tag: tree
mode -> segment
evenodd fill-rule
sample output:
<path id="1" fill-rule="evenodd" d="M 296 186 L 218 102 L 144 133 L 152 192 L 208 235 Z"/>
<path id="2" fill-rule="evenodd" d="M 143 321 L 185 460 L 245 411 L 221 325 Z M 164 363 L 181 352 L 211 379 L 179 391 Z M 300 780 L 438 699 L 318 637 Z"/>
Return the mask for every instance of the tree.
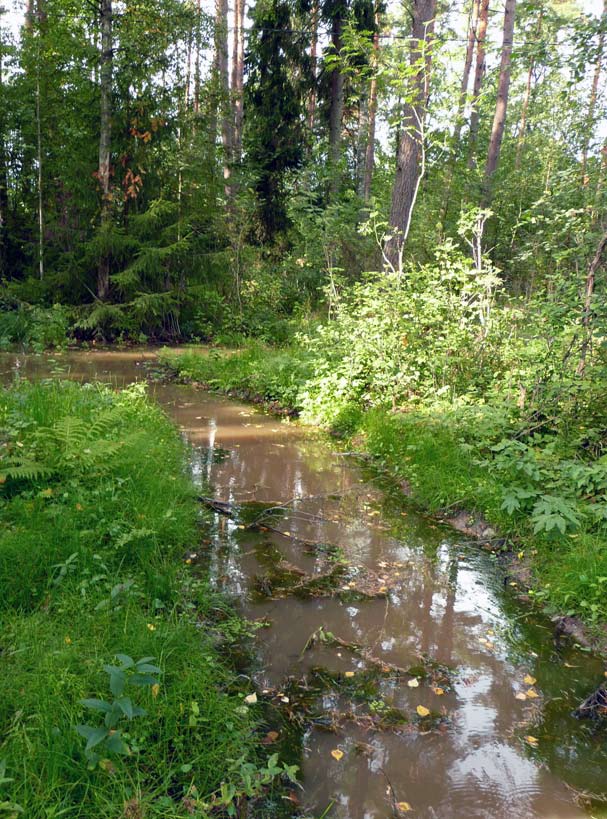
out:
<path id="1" fill-rule="evenodd" d="M 587 171 L 588 155 L 591 135 L 595 124 L 595 113 L 603 60 L 604 52 L 605 37 L 607 29 L 607 0 L 604 0 L 604 5 L 602 17 L 600 25 L 598 46 L 596 55 L 595 66 L 584 131 L 582 153 L 582 178 L 584 186 L 588 184 Z"/>
<path id="2" fill-rule="evenodd" d="M 476 46 L 475 69 L 472 94 L 472 108 L 470 117 L 469 138 L 469 157 L 468 164 L 470 169 L 476 168 L 476 151 L 480 119 L 480 113 L 479 106 L 482 86 L 486 70 L 486 50 L 485 46 L 489 16 L 489 6 L 490 0 L 481 0 L 479 9 L 478 22 L 476 32 Z"/>
<path id="3" fill-rule="evenodd" d="M 374 15 L 373 47 L 370 66 L 371 74 L 369 91 L 368 112 L 368 119 L 361 194 L 364 202 L 368 203 L 370 199 L 375 159 L 375 141 L 378 95 L 378 75 L 380 24 L 380 9 L 376 7 Z"/>
<path id="4" fill-rule="evenodd" d="M 100 0 L 101 53 L 100 58 L 100 118 L 98 179 L 101 190 L 101 230 L 107 232 L 110 228 L 112 212 L 111 179 L 111 131 L 113 64 L 113 40 L 112 27 L 113 19 L 112 0 Z M 110 254 L 106 251 L 100 254 L 98 266 L 97 293 L 99 300 L 103 301 L 108 297 L 110 281 Z"/>
<path id="5" fill-rule="evenodd" d="M 294 14 L 297 10 L 289 0 L 258 0 L 254 9 L 247 63 L 246 103 L 248 112 L 248 122 L 245 134 L 251 170 L 254 175 L 258 217 L 257 237 L 264 241 L 271 241 L 288 226 L 285 185 L 287 172 L 298 167 L 302 162 L 304 137 L 302 109 L 305 96 L 305 85 L 302 80 L 308 66 L 308 57 L 305 53 L 305 44 L 292 36 Z"/>
<path id="6" fill-rule="evenodd" d="M 393 266 L 399 266 L 403 248 L 408 236 L 413 211 L 421 179 L 425 169 L 424 127 L 431 69 L 431 46 L 436 0 L 414 0 L 413 7 L 412 37 L 410 50 L 411 86 L 404 108 L 397 157 L 396 175 L 393 187 L 390 217 L 390 225 L 394 233 L 386 245 L 386 256 Z"/>
<path id="7" fill-rule="evenodd" d="M 496 106 L 491 133 L 483 181 L 483 205 L 487 206 L 491 201 L 493 176 L 498 166 L 507 113 L 511 71 L 511 62 L 516 4 L 516 0 L 506 0 L 505 5 L 503 31 L 503 37 Z"/>
<path id="8" fill-rule="evenodd" d="M 240 164 L 242 157 L 243 100 L 244 76 L 244 22 L 246 5 L 244 0 L 234 0 L 234 20 L 232 62 L 231 90 L 233 113 L 232 159 L 234 163 Z"/>

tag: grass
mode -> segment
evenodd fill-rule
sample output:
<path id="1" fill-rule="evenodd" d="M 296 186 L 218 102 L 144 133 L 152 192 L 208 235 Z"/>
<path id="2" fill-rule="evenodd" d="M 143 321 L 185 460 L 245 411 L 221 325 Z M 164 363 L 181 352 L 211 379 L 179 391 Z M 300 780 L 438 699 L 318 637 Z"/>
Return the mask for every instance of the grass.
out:
<path id="1" fill-rule="evenodd" d="M 531 564 L 535 582 L 534 594 L 550 612 L 580 615 L 591 624 L 603 623 L 607 609 L 607 552 L 605 486 L 607 466 L 576 454 L 584 450 L 579 441 L 591 440 L 601 419 L 592 418 L 583 429 L 578 418 L 563 420 L 564 433 L 549 428 L 548 434 L 528 437 L 522 446 L 516 411 L 500 403 L 460 406 L 445 404 L 423 405 L 394 412 L 382 407 L 371 408 L 349 402 L 341 407 L 337 396 L 331 408 L 314 406 L 310 384 L 315 378 L 313 357 L 298 348 L 273 349 L 256 346 L 241 351 L 203 355 L 195 351 L 163 350 L 160 360 L 185 378 L 203 382 L 219 390 L 255 394 L 297 410 L 304 408 L 303 419 L 332 418 L 330 430 L 345 439 L 355 439 L 355 446 L 369 452 L 396 480 L 409 482 L 415 500 L 430 512 L 463 509 L 481 516 L 502 535 L 513 540 L 518 554 Z M 499 450 L 500 445 L 512 442 L 521 449 Z M 573 429 L 578 440 L 571 439 Z"/>
<path id="2" fill-rule="evenodd" d="M 159 357 L 161 363 L 178 372 L 181 377 L 203 383 L 215 390 L 227 393 L 237 393 L 247 399 L 259 399 L 297 412 L 301 410 L 299 395 L 300 387 L 312 374 L 311 359 L 299 348 L 295 347 L 275 349 L 255 343 L 251 343 L 238 352 L 214 350 L 207 354 L 202 354 L 194 349 L 179 350 L 167 348 L 160 350 Z"/>
<path id="3" fill-rule="evenodd" d="M 203 575 L 184 562 L 185 551 L 200 539 L 200 513 L 186 468 L 184 444 L 163 413 L 149 402 L 139 386 L 117 393 L 105 387 L 62 382 L 18 383 L 0 393 L 1 469 L 0 581 L 3 591 L 0 603 L 0 773 L 0 816 L 91 818 L 187 816 L 194 805 L 200 817 L 210 814 L 212 804 L 228 806 L 244 795 L 255 796 L 271 777 L 257 748 L 255 715 L 243 702 L 244 694 L 222 648 L 250 635 L 247 627 L 217 594 L 210 591 Z M 105 666 L 117 663 L 116 655 L 151 658 L 160 671 L 139 685 L 129 684 L 124 694 L 130 698 L 115 727 L 129 752 L 115 752 L 104 742 L 95 747 L 99 758 L 93 761 L 76 726 L 102 727 L 104 715 L 83 705 L 85 697 L 115 702 Z M 133 706 L 145 709 L 145 714 L 129 717 Z"/>

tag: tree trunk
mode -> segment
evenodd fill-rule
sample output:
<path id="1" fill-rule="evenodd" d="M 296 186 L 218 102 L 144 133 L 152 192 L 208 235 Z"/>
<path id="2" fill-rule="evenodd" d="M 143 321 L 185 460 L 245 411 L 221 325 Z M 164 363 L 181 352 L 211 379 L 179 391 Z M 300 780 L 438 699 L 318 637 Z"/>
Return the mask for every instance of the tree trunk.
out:
<path id="1" fill-rule="evenodd" d="M 234 163 L 239 164 L 242 157 L 243 98 L 244 68 L 244 34 L 245 0 L 235 0 L 232 63 L 232 84 L 233 124 L 233 139 L 232 150 Z"/>
<path id="2" fill-rule="evenodd" d="M 378 82 L 377 73 L 379 58 L 379 45 L 380 23 L 379 12 L 375 12 L 375 29 L 373 39 L 373 48 L 371 60 L 371 66 L 372 72 L 369 91 L 368 116 L 368 131 L 365 155 L 362 189 L 363 202 L 368 203 L 370 199 L 375 157 L 375 139 L 378 93 Z"/>
<path id="3" fill-rule="evenodd" d="M 605 30 L 603 26 L 600 33 L 598 50 L 588 110 L 584 132 L 584 139 L 582 151 L 582 181 L 584 186 L 588 185 L 587 170 L 587 162 L 591 136 L 594 125 L 597 97 L 602 66 L 605 36 Z M 607 20 L 607 0 L 604 0 L 604 6 L 602 24 L 605 25 Z"/>
<path id="4" fill-rule="evenodd" d="M 408 236 L 411 219 L 419 187 L 425 168 L 424 126 L 431 66 L 431 38 L 436 7 L 436 0 L 414 0 L 410 64 L 418 68 L 412 82 L 411 92 L 404 106 L 400 138 L 397 156 L 397 167 L 392 196 L 390 223 L 393 233 L 385 248 L 385 254 L 390 265 L 400 270 L 403 248 Z"/>
<path id="5" fill-rule="evenodd" d="M 445 222 L 448 209 L 454 172 L 454 167 L 456 159 L 456 152 L 459 145 L 464 119 L 471 70 L 477 33 L 480 0 L 472 0 L 469 19 L 468 39 L 457 110 L 453 135 L 451 140 L 450 155 L 447 168 L 439 220 L 441 227 Z"/>
<path id="6" fill-rule="evenodd" d="M 223 150 L 223 158 L 224 166 L 223 173 L 226 196 L 231 194 L 229 183 L 232 155 L 232 125 L 229 112 L 229 82 L 228 59 L 228 0 L 216 0 L 215 9 L 215 63 L 214 70 L 217 93 L 217 110 L 221 124 L 221 135 Z"/>
<path id="7" fill-rule="evenodd" d="M 6 276 L 8 272 L 8 182 L 6 147 L 4 140 L 5 129 L 4 114 L 5 110 L 3 96 L 3 50 L 4 46 L 1 38 L 0 41 L 0 276 Z"/>
<path id="8" fill-rule="evenodd" d="M 201 70 L 200 56 L 201 50 L 201 0 L 197 0 L 197 15 L 196 34 L 195 45 L 196 49 L 194 73 L 194 103 L 193 107 L 195 116 L 200 114 L 200 92 Z"/>
<path id="9" fill-rule="evenodd" d="M 110 186 L 111 164 L 111 129 L 113 65 L 112 16 L 112 0 L 101 0 L 100 7 L 101 47 L 100 76 L 100 89 L 101 97 L 100 120 L 99 161 L 98 177 L 101 190 L 101 227 L 103 231 L 108 228 L 111 220 L 111 195 Z M 108 253 L 104 252 L 99 259 L 97 283 L 97 295 L 100 300 L 105 300 L 109 292 L 109 283 L 110 261 Z"/>
<path id="10" fill-rule="evenodd" d="M 587 355 L 592 339 L 592 318 L 591 313 L 595 284 L 596 273 L 600 265 L 603 254 L 607 246 L 607 230 L 599 242 L 595 255 L 589 266 L 586 282 L 583 315 L 582 319 L 583 331 L 583 338 L 581 350 L 581 354 L 577 369 L 577 373 L 580 377 L 584 377 Z"/>
<path id="11" fill-rule="evenodd" d="M 344 77 L 340 66 L 335 66 L 331 72 L 330 81 L 330 101 L 329 128 L 330 162 L 333 168 L 331 187 L 334 192 L 339 189 L 339 183 L 337 177 L 337 165 L 340 159 L 342 122 L 344 99 Z M 339 15 L 334 18 L 331 37 L 334 55 L 340 56 L 342 45 L 341 39 L 343 24 L 343 19 Z"/>
<path id="12" fill-rule="evenodd" d="M 470 119 L 469 150 L 468 168 L 472 170 L 476 167 L 476 148 L 480 121 L 479 104 L 481 91 L 486 69 L 486 51 L 485 47 L 489 16 L 489 0 L 481 0 L 476 35 L 476 44 L 477 42 L 475 69 L 472 96 L 472 107 Z"/>
<path id="13" fill-rule="evenodd" d="M 482 204 L 486 206 L 491 202 L 493 176 L 498 166 L 507 113 L 511 71 L 511 59 L 515 18 L 516 0 L 506 0 L 504 17 L 503 38 L 496 107 L 491 134 L 484 174 Z"/>
<path id="14" fill-rule="evenodd" d="M 313 0 L 311 12 L 311 23 L 312 27 L 310 45 L 310 56 L 312 83 L 308 104 L 308 127 L 311 133 L 314 131 L 315 123 L 317 95 L 317 80 L 318 36 L 319 5 L 318 0 Z"/>
<path id="15" fill-rule="evenodd" d="M 525 135 L 527 123 L 528 112 L 531 95 L 533 79 L 533 73 L 535 66 L 535 60 L 532 56 L 529 66 L 526 85 L 523 100 L 519 125 L 519 131 L 517 139 L 515 162 L 515 169 L 519 170 L 521 165 L 522 153 L 525 140 Z"/>

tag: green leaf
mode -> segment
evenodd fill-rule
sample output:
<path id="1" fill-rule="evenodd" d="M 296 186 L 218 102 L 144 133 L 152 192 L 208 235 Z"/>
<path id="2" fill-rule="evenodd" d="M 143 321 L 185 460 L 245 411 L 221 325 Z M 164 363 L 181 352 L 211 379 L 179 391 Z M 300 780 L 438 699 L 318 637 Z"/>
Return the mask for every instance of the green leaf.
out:
<path id="1" fill-rule="evenodd" d="M 81 699 L 79 702 L 83 705 L 88 708 L 106 713 L 111 710 L 112 707 L 111 704 L 103 700 L 92 698 L 88 698 L 86 699 Z"/>
<path id="2" fill-rule="evenodd" d="M 124 741 L 120 732 L 118 730 L 109 736 L 106 745 L 108 751 L 119 754 L 126 755 L 130 753 L 130 750 Z"/>
<path id="3" fill-rule="evenodd" d="M 77 725 L 76 728 L 77 732 L 87 740 L 85 751 L 89 751 L 90 750 L 99 744 L 110 734 L 106 727 L 95 727 L 87 725 Z"/>

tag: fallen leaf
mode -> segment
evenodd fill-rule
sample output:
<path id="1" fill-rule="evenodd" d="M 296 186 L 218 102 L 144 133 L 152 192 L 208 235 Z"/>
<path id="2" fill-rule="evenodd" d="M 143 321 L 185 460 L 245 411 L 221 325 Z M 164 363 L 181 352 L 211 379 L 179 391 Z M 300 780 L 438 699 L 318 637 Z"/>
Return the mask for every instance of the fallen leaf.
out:
<path id="1" fill-rule="evenodd" d="M 346 671 L 344 675 L 347 678 L 351 678 L 355 676 L 355 672 L 351 671 Z"/>
<path id="2" fill-rule="evenodd" d="M 407 802 L 399 802 L 395 804 L 397 805 L 396 806 L 399 811 L 403 813 L 408 812 L 410 812 L 412 809 L 411 805 Z"/>
<path id="3" fill-rule="evenodd" d="M 536 678 L 530 675 L 526 675 L 523 680 L 525 684 L 533 686 L 537 682 Z"/>
<path id="4" fill-rule="evenodd" d="M 335 749 L 331 751 L 331 755 L 335 760 L 339 761 L 343 758 L 344 754 L 344 752 L 339 749 Z"/>
<path id="5" fill-rule="evenodd" d="M 439 687 L 436 687 L 432 689 L 435 694 L 439 696 L 440 696 L 444 695 L 444 691 L 443 689 Z"/>
<path id="6" fill-rule="evenodd" d="M 160 684 L 156 683 L 152 685 L 151 690 L 153 698 L 156 699 L 158 696 L 160 689 Z"/>
<path id="7" fill-rule="evenodd" d="M 416 709 L 417 714 L 421 717 L 425 717 L 429 715 L 430 714 L 430 710 L 422 705 L 418 705 Z"/>
<path id="8" fill-rule="evenodd" d="M 517 700 L 526 701 L 527 697 L 525 693 L 523 692 L 518 692 L 515 696 L 515 697 Z"/>
<path id="9" fill-rule="evenodd" d="M 248 695 L 244 698 L 244 702 L 248 704 L 253 704 L 257 703 L 257 696 L 255 692 L 251 693 L 253 694 Z"/>
<path id="10" fill-rule="evenodd" d="M 526 693 L 527 698 L 532 699 L 538 698 L 539 694 L 533 689 L 529 689 Z"/>
<path id="11" fill-rule="evenodd" d="M 415 688 L 419 687 L 419 682 L 417 678 L 413 678 L 413 679 L 408 680 L 407 685 L 411 688 Z"/>
<path id="12" fill-rule="evenodd" d="M 526 742 L 531 745 L 535 747 L 538 745 L 538 739 L 530 735 L 529 735 L 525 737 Z"/>

